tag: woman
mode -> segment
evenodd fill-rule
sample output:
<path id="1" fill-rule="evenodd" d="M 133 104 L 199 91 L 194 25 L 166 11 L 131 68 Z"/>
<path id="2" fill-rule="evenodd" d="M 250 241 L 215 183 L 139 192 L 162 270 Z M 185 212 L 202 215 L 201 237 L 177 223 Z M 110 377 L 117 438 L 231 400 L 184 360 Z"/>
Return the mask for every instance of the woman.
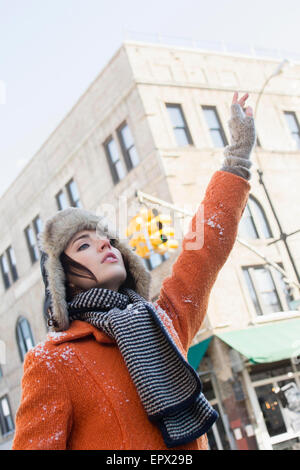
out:
<path id="1" fill-rule="evenodd" d="M 41 265 L 49 307 L 51 332 L 45 341 L 28 352 L 25 359 L 21 403 L 16 416 L 16 431 L 12 449 L 156 449 L 207 449 L 206 432 L 219 416 L 203 395 L 199 377 L 186 360 L 188 349 L 205 316 L 211 289 L 235 242 L 239 222 L 247 202 L 250 188 L 250 155 L 255 142 L 255 131 L 251 107 L 244 108 L 248 93 L 239 100 L 237 91 L 233 97 L 229 125 L 233 141 L 225 150 L 225 159 L 221 169 L 213 174 L 204 198 L 204 245 L 198 249 L 189 249 L 195 237 L 198 210 L 191 221 L 190 230 L 182 242 L 182 251 L 172 268 L 172 274 L 163 281 L 158 300 L 153 305 L 149 300 L 150 274 L 139 257 L 123 242 L 105 230 L 100 217 L 78 208 L 70 208 L 59 212 L 46 223 L 41 239 L 43 254 Z"/>

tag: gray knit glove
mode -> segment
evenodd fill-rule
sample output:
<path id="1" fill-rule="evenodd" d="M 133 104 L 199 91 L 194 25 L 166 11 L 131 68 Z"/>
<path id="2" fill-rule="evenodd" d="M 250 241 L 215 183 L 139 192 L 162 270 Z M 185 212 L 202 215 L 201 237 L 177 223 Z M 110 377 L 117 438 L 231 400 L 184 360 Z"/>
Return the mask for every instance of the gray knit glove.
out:
<path id="1" fill-rule="evenodd" d="M 245 114 L 239 103 L 235 103 L 231 105 L 231 117 L 228 123 L 231 134 L 231 145 L 227 145 L 225 148 L 224 153 L 225 158 L 221 170 L 230 172 L 241 176 L 247 180 L 250 180 L 251 176 L 250 170 L 252 163 L 249 158 L 256 141 L 256 134 L 254 122 L 254 118 Z"/>

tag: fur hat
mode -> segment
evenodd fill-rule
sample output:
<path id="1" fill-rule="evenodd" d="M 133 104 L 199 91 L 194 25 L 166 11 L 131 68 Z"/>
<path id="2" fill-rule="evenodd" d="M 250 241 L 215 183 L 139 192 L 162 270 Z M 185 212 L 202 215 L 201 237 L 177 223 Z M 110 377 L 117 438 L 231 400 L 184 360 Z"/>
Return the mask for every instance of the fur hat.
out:
<path id="1" fill-rule="evenodd" d="M 65 273 L 60 260 L 60 256 L 67 246 L 70 239 L 78 232 L 84 230 L 97 230 L 97 233 L 105 234 L 109 238 L 114 239 L 114 245 L 121 253 L 125 262 L 128 266 L 130 273 L 135 283 L 135 291 L 147 300 L 149 300 L 151 277 L 150 273 L 139 256 L 135 254 L 129 244 L 125 241 L 120 242 L 118 234 L 109 227 L 103 216 L 98 216 L 81 208 L 70 207 L 66 209 L 58 212 L 51 218 L 46 221 L 44 230 L 39 235 L 39 246 L 42 252 L 40 262 L 42 275 L 45 286 L 45 304 L 47 309 L 50 308 L 51 316 L 53 323 L 52 329 L 56 331 L 66 330 L 69 326 L 69 320 L 67 307 L 65 283 L 66 279 Z"/>

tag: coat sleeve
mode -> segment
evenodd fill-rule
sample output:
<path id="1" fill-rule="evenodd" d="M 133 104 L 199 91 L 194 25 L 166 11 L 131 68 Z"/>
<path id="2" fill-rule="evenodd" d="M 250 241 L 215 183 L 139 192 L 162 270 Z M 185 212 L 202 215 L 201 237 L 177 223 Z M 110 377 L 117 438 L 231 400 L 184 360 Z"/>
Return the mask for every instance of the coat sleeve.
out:
<path id="1" fill-rule="evenodd" d="M 22 391 L 21 402 L 16 415 L 16 429 L 12 449 L 15 450 L 66 450 L 68 436 L 70 432 L 72 416 L 70 399 L 62 377 L 55 367 L 54 361 L 49 358 L 41 357 L 34 348 L 25 355 L 24 372 L 22 380 Z"/>
<path id="2" fill-rule="evenodd" d="M 236 239 L 239 223 L 248 200 L 250 185 L 244 178 L 225 171 L 216 171 L 213 175 L 206 190 L 204 198 L 192 219 L 189 228 L 182 242 L 182 251 L 172 267 L 171 275 L 163 281 L 159 296 L 156 305 L 169 314 L 175 329 L 186 352 L 191 344 L 193 339 L 200 327 L 207 310 L 210 292 L 220 270 L 225 263 L 232 249 Z"/>

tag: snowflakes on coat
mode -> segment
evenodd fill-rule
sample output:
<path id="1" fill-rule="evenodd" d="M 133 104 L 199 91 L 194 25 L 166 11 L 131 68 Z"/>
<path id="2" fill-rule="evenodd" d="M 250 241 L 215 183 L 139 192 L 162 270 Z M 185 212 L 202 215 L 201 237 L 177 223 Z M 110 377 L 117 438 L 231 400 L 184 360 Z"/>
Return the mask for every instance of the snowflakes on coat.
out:
<path id="1" fill-rule="evenodd" d="M 56 358 L 59 362 L 67 363 L 71 364 L 73 362 L 72 359 L 75 355 L 74 351 L 68 344 L 64 345 L 63 349 L 61 348 L 54 350 L 53 349 L 49 350 L 46 345 L 46 341 L 39 343 L 31 350 L 35 357 L 42 359 L 47 366 L 50 371 L 56 371 L 56 370 L 52 360 Z"/>
<path id="2" fill-rule="evenodd" d="M 49 338 L 52 339 L 59 339 L 67 335 L 67 333 L 63 332 L 49 332 L 48 335 Z"/>
<path id="3" fill-rule="evenodd" d="M 222 238 L 224 232 L 224 228 L 218 223 L 217 224 L 218 219 L 217 218 L 218 214 L 216 213 L 203 221 L 208 225 L 208 226 L 219 229 L 219 234 Z"/>
<path id="4" fill-rule="evenodd" d="M 111 403 L 111 394 L 114 393 L 114 396 L 116 400 L 118 400 L 119 405 L 125 405 L 129 403 L 131 403 L 131 401 L 128 396 L 128 390 L 126 390 L 122 388 L 117 387 L 116 384 L 115 380 L 112 378 L 107 377 L 105 373 L 104 372 L 100 372 L 103 378 L 101 381 L 101 386 L 103 390 L 105 395 L 103 396 L 106 396 L 106 392 L 110 397 L 109 403 L 110 401 Z M 109 417 L 110 415 L 111 417 L 111 408 L 108 403 L 107 409 L 106 406 L 102 406 L 101 411 L 107 413 Z"/>
<path id="5" fill-rule="evenodd" d="M 48 445 L 51 450 L 52 448 L 53 442 L 57 441 L 58 442 L 64 434 L 64 431 L 56 431 L 55 433 L 48 438 L 46 439 L 41 439 L 38 444 L 37 447 L 37 448 L 46 449 Z"/>
<path id="6" fill-rule="evenodd" d="M 182 301 L 185 303 L 189 303 L 198 308 L 199 306 L 197 302 L 195 302 L 194 297 L 193 299 L 192 295 L 187 295 L 189 296 L 182 297 Z"/>

